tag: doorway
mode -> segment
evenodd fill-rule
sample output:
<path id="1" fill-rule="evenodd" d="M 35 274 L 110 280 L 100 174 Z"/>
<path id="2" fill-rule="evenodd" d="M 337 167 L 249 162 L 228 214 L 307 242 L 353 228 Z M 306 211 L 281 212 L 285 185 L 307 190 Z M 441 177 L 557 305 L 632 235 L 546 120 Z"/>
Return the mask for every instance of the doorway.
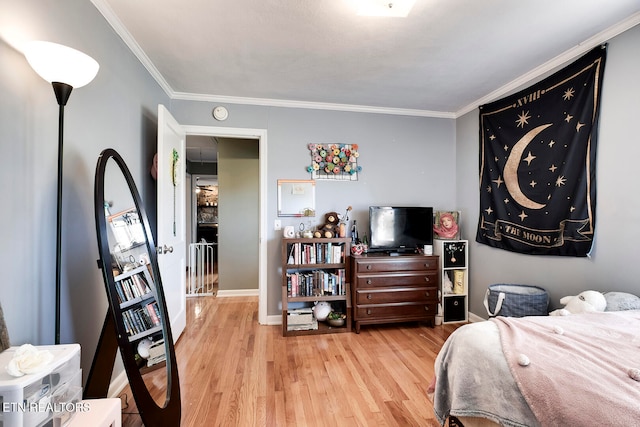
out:
<path id="1" fill-rule="evenodd" d="M 218 211 L 219 201 L 219 189 L 217 175 L 210 175 L 200 173 L 196 174 L 194 169 L 191 174 L 191 196 L 187 201 L 191 208 L 190 234 L 188 251 L 189 257 L 188 266 L 187 297 L 216 296 L 218 291 L 218 247 L 219 215 Z M 194 161 L 191 152 L 196 151 L 189 145 L 189 138 L 187 138 L 187 159 L 191 165 Z M 207 167 L 208 172 L 218 172 L 213 163 Z"/>
<path id="2" fill-rule="evenodd" d="M 260 324 L 267 324 L 266 253 L 266 240 L 265 236 L 266 230 L 266 178 L 267 174 L 266 165 L 266 154 L 267 132 L 263 129 L 229 128 L 219 127 L 183 126 L 187 135 L 187 148 L 192 137 L 207 137 L 219 140 L 226 140 L 245 141 L 250 140 L 254 146 L 257 145 L 257 160 L 258 170 L 255 176 L 257 200 L 257 216 L 254 220 L 257 233 L 253 234 L 257 251 L 257 281 L 258 289 L 241 289 L 236 292 L 230 291 L 229 296 L 236 295 L 257 295 L 259 299 L 258 320 Z M 219 191 L 224 198 L 224 181 L 218 176 Z M 219 221 L 220 227 L 224 227 L 224 212 L 220 209 Z M 219 252 L 224 250 L 224 234 L 219 241 Z M 220 252 L 217 258 L 220 262 Z M 191 174 L 192 179 L 197 175 Z"/>

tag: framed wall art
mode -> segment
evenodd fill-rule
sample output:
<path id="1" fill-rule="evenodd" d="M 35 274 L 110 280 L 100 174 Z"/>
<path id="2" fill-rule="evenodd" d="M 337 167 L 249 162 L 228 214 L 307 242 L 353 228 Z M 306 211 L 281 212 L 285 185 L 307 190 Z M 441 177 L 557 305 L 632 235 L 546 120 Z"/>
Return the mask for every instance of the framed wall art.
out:
<path id="1" fill-rule="evenodd" d="M 311 163 L 306 170 L 311 174 L 312 179 L 346 181 L 357 181 L 361 168 L 358 164 L 359 153 L 357 144 L 340 144 L 336 143 L 320 144 L 312 143 L 307 145 L 310 151 Z"/>
<path id="2" fill-rule="evenodd" d="M 433 237 L 436 239 L 447 240 L 457 240 L 461 239 L 461 234 L 459 224 L 461 214 L 460 211 L 434 211 L 433 231 L 434 231 Z"/>

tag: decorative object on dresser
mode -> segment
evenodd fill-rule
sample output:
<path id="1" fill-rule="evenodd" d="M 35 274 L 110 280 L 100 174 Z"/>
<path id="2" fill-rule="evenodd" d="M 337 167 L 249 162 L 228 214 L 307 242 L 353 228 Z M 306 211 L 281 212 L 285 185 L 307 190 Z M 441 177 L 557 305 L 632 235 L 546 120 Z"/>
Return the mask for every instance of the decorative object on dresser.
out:
<path id="1" fill-rule="evenodd" d="M 455 323 L 468 321 L 468 240 L 441 240 L 435 239 L 434 244 L 435 254 L 440 255 L 441 263 L 441 268 L 440 272 L 441 280 L 440 301 L 443 311 L 443 323 Z"/>
<path id="2" fill-rule="evenodd" d="M 283 336 L 344 332 L 351 332 L 351 296 L 349 278 L 350 238 L 284 238 L 282 242 L 282 318 Z M 343 322 L 328 321 L 343 318 Z"/>
<path id="3" fill-rule="evenodd" d="M 414 321 L 425 321 L 434 326 L 438 300 L 437 294 L 439 287 L 439 260 L 437 256 L 411 255 L 390 256 L 386 254 L 375 254 L 370 253 L 352 256 L 352 278 L 351 283 L 352 289 L 353 315 L 356 333 L 360 333 L 360 326 L 368 324 L 379 324 Z"/>

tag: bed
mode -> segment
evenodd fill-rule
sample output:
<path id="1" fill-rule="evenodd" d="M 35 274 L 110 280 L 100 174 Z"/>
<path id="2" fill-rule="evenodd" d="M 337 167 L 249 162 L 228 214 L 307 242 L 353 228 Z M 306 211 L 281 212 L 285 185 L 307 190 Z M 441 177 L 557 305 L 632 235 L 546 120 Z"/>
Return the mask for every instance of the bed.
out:
<path id="1" fill-rule="evenodd" d="M 514 318 L 501 317 L 462 326 L 451 335 L 439 353 L 435 363 L 435 377 L 429 388 L 437 420 L 443 425 L 451 418 L 465 427 L 496 425 L 520 427 L 525 426 L 636 425 L 640 422 L 640 298 L 637 303 L 612 304 L 612 296 L 605 312 L 577 314 L 566 316 L 549 316 Z"/>

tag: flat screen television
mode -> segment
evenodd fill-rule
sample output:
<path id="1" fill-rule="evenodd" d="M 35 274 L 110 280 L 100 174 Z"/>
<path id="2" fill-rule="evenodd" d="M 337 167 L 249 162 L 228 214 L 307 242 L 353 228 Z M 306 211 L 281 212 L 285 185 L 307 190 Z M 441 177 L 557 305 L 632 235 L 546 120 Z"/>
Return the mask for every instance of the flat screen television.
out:
<path id="1" fill-rule="evenodd" d="M 380 206 L 369 206 L 369 234 L 370 238 L 369 251 L 376 252 L 403 253 L 413 253 L 425 245 L 433 245 L 433 207 L 402 207 Z"/>

